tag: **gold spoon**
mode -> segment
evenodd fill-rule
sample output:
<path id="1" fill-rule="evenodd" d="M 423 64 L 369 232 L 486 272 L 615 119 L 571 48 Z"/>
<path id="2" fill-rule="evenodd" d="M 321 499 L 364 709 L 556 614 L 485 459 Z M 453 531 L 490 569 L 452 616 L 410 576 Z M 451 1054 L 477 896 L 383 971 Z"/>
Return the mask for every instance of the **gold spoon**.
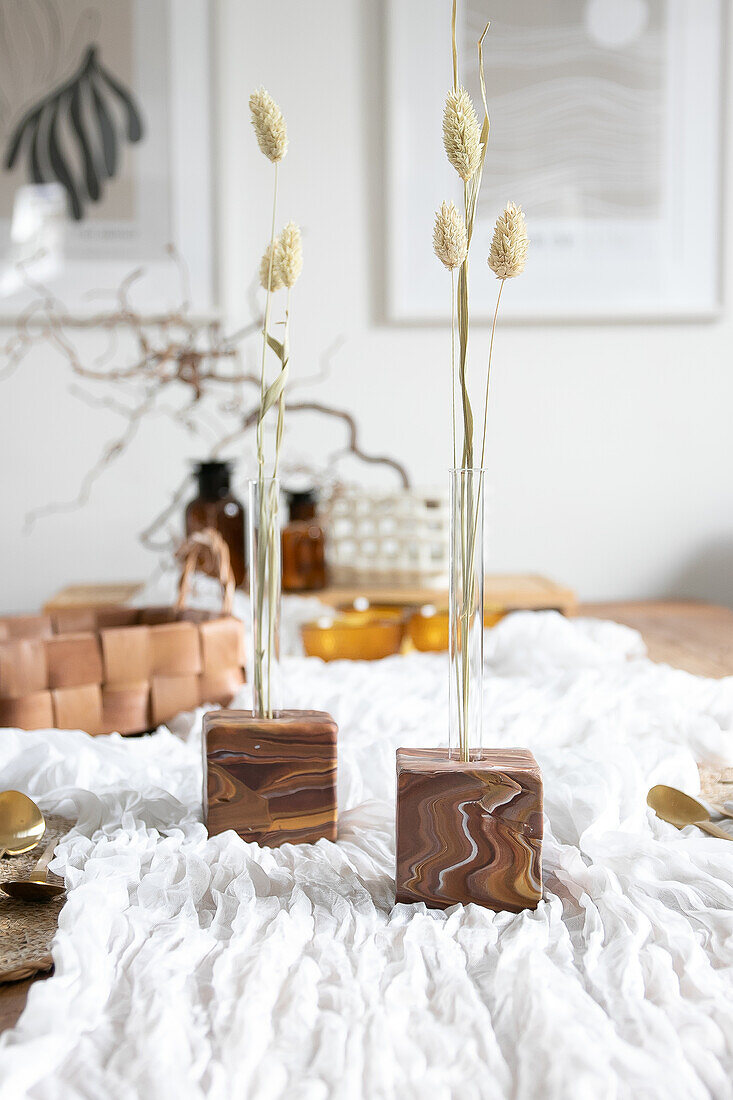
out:
<path id="1" fill-rule="evenodd" d="M 670 800 L 674 795 L 686 800 L 690 813 L 692 813 L 692 802 L 697 807 L 697 811 L 699 815 L 696 820 L 706 819 L 710 817 L 710 813 L 708 809 L 701 801 L 674 788 L 667 786 L 661 785 L 654 789 L 664 793 L 659 796 Z M 711 803 L 712 811 L 725 818 L 733 819 L 733 814 L 722 807 Z"/>
<path id="2" fill-rule="evenodd" d="M 7 881 L 0 884 L 0 888 L 8 895 L 18 900 L 37 902 L 46 901 L 63 893 L 66 889 L 63 885 L 48 882 L 48 865 L 53 857 L 57 842 L 55 838 L 47 845 L 46 849 L 27 879 Z"/>
<path id="3" fill-rule="evenodd" d="M 46 828 L 44 817 L 37 805 L 26 795 L 17 790 L 0 791 L 0 857 L 7 855 L 16 855 L 29 851 L 37 845 L 43 836 Z"/>
<path id="4" fill-rule="evenodd" d="M 680 829 L 688 825 L 694 825 L 709 834 L 733 842 L 733 834 L 727 832 L 711 821 L 709 812 L 702 804 L 692 797 L 674 788 L 664 785 L 657 785 L 650 790 L 647 797 L 647 803 L 655 812 L 657 816 Z"/>

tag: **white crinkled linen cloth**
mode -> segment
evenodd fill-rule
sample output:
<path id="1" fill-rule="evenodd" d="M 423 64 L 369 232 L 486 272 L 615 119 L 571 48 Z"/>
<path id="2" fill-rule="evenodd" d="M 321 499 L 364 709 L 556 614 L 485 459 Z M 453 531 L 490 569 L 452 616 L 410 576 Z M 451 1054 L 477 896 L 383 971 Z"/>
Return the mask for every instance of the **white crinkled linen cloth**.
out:
<path id="1" fill-rule="evenodd" d="M 0 1039 L 0 1097 L 5 1100 L 196 1098 L 475 1098 L 733 1098 L 733 846 L 689 828 L 681 833 L 654 818 L 644 802 L 649 785 L 662 781 L 697 790 L 696 761 L 733 758 L 733 680 L 707 681 L 647 661 L 638 634 L 613 624 L 518 613 L 486 635 L 485 744 L 529 746 L 543 767 L 546 799 L 545 896 L 537 911 L 514 916 L 460 905 L 446 912 L 393 904 L 394 749 L 442 743 L 447 727 L 446 658 L 421 654 L 370 664 L 291 660 L 286 669 L 293 705 L 329 709 L 340 723 L 340 836 L 337 844 L 260 849 L 229 833 L 208 839 L 200 819 L 200 714 L 183 716 L 168 729 L 143 739 L 97 738 L 74 732 L 0 731 L 1 785 L 28 789 L 45 809 L 79 815 L 78 825 L 59 848 L 53 869 L 65 874 L 69 891 L 54 946 L 55 976 L 34 986 L 19 1025 Z"/>

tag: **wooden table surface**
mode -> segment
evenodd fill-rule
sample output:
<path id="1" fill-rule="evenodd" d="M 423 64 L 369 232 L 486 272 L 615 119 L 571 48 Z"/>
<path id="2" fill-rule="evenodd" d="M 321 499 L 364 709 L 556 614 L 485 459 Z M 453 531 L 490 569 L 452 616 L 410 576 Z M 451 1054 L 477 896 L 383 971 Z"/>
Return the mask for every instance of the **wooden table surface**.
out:
<path id="1" fill-rule="evenodd" d="M 579 605 L 578 615 L 615 620 L 638 630 L 644 638 L 651 659 L 702 676 L 717 678 L 733 675 L 733 609 L 703 602 L 681 601 L 643 601 L 616 603 L 588 603 Z"/>
<path id="2" fill-rule="evenodd" d="M 733 610 L 715 605 L 688 601 L 639 601 L 637 602 L 584 604 L 579 606 L 578 615 L 610 619 L 638 629 L 642 633 L 652 660 L 669 664 L 695 674 L 716 678 L 733 674 Z M 22 1012 L 33 979 L 0 986 L 0 1031 L 13 1026 Z"/>

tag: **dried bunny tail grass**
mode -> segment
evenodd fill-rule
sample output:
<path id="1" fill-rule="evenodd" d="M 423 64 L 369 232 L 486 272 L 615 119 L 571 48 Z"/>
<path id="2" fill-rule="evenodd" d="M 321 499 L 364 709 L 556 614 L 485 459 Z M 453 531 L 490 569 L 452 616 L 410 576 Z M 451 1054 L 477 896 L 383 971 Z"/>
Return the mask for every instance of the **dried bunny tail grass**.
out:
<path id="1" fill-rule="evenodd" d="M 436 214 L 433 238 L 433 247 L 436 255 L 446 268 L 452 271 L 463 263 L 466 257 L 468 245 L 465 224 L 463 218 L 452 201 L 448 203 L 444 201 Z"/>
<path id="2" fill-rule="evenodd" d="M 252 123 L 260 149 L 267 158 L 274 163 L 281 161 L 287 152 L 288 144 L 286 124 L 282 112 L 268 92 L 262 87 L 251 94 L 249 102 Z"/>
<path id="3" fill-rule="evenodd" d="M 269 289 L 274 292 L 286 287 L 291 288 L 296 282 L 301 273 L 303 264 L 301 232 L 297 224 L 291 221 L 285 227 L 272 245 L 268 245 L 260 261 L 259 275 L 261 287 L 268 290 L 268 277 L 270 284 Z"/>
<path id="4" fill-rule="evenodd" d="M 524 215 L 521 208 L 513 203 L 509 203 L 497 220 L 488 259 L 488 265 L 498 278 L 504 279 L 518 276 L 523 272 L 526 264 L 529 242 Z"/>
<path id="5" fill-rule="evenodd" d="M 296 282 L 302 271 L 303 263 L 301 232 L 299 226 L 293 222 L 289 222 L 282 231 L 277 241 L 275 257 L 279 276 L 284 286 L 291 288 Z"/>
<path id="6" fill-rule="evenodd" d="M 272 246 L 268 245 L 264 253 L 260 262 L 259 273 L 260 283 L 263 289 L 272 291 L 273 292 L 281 289 L 285 284 L 282 277 L 278 261 L 277 250 L 278 243 L 276 240 L 274 255 L 271 262 Z M 268 289 L 268 279 L 270 284 Z"/>
<path id="7" fill-rule="evenodd" d="M 448 92 L 443 115 L 443 136 L 444 146 L 448 159 L 462 179 L 467 182 L 474 176 L 481 162 L 481 131 L 476 113 L 469 93 L 461 86 Z"/>

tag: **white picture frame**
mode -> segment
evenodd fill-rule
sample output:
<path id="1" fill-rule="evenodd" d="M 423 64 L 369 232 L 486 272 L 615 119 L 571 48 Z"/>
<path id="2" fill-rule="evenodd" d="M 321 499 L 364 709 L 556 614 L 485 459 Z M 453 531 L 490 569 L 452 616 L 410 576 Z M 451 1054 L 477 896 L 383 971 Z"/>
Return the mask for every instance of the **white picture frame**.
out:
<path id="1" fill-rule="evenodd" d="M 217 308 L 212 180 L 213 167 L 211 65 L 212 34 L 209 0 L 133 0 L 133 55 L 137 73 L 159 69 L 158 92 L 165 87 L 165 108 L 151 107 L 166 134 L 156 142 L 141 142 L 135 153 L 141 188 L 154 178 L 161 225 L 165 221 L 165 237 L 146 245 L 144 233 L 140 233 L 140 246 L 134 255 L 122 255 L 112 230 L 108 246 L 101 238 L 86 246 L 74 237 L 75 227 L 67 225 L 62 265 L 47 278 L 41 266 L 38 280 L 62 301 L 72 319 L 84 320 L 116 309 L 115 291 L 136 268 L 144 273 L 129 294 L 136 310 L 146 317 L 161 316 L 180 307 L 185 298 L 193 313 L 202 317 L 215 316 Z M 13 323 L 38 296 L 37 290 L 12 284 L 10 293 L 0 294 L 0 323 Z M 0 248 L 6 284 L 14 257 L 10 233 L 11 219 L 0 216 Z M 161 146 L 167 142 L 165 179 L 153 170 L 152 157 L 161 156 Z M 185 279 L 181 280 L 181 269 L 166 252 L 169 243 L 182 260 Z M 148 222 L 155 221 L 155 208 L 149 204 Z M 104 221 L 96 223 L 98 236 L 103 239 Z M 31 280 L 35 274 L 34 265 L 27 265 Z"/>
<path id="2" fill-rule="evenodd" d="M 496 299 L 495 281 L 485 262 L 495 218 L 508 200 L 525 206 L 531 244 L 527 269 L 502 298 L 502 322 L 582 322 L 715 319 L 721 311 L 721 154 L 723 18 L 721 0 L 582 0 L 567 0 L 568 11 L 585 9 L 597 14 L 638 11 L 638 5 L 656 12 L 664 31 L 643 48 L 660 52 L 658 102 L 665 106 L 657 136 L 663 159 L 658 172 L 658 200 L 653 217 L 646 211 L 635 217 L 537 216 L 524 196 L 521 166 L 492 210 L 478 212 L 471 265 L 472 318 L 488 322 Z M 449 277 L 432 253 L 432 221 L 442 200 L 451 198 L 462 208 L 460 182 L 443 154 L 440 123 L 446 90 L 451 86 L 450 5 L 440 0 L 402 0 L 386 7 L 387 138 L 386 143 L 386 320 L 397 323 L 450 323 Z M 478 21 L 495 15 L 495 7 L 480 0 L 469 0 L 459 7 L 473 16 L 473 27 L 459 29 L 459 49 L 466 58 L 466 37 L 479 38 Z M 483 45 L 486 69 L 496 65 L 502 29 L 494 22 Z M 492 174 L 492 141 L 500 124 L 498 105 L 484 171 L 484 189 Z M 534 4 L 542 18 L 544 0 L 525 0 L 523 10 Z M 524 191 L 537 195 L 536 181 L 526 176 Z M 569 91 L 556 82 L 559 95 L 571 102 Z M 480 104 L 475 76 L 469 89 Z M 576 82 L 575 95 L 585 86 Z"/>

